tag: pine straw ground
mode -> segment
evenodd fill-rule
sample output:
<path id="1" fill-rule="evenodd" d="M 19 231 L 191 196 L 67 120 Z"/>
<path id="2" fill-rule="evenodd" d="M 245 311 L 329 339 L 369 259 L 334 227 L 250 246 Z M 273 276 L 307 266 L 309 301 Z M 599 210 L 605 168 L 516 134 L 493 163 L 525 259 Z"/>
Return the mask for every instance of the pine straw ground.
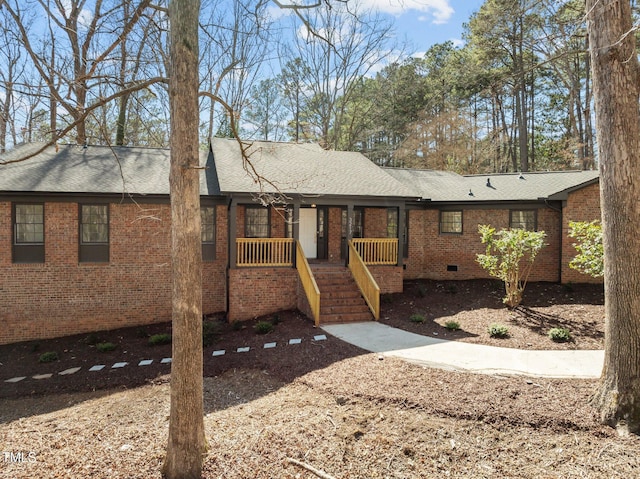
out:
<path id="1" fill-rule="evenodd" d="M 208 445 L 203 478 L 317 478 L 316 474 L 290 461 L 295 460 L 325 472 L 333 478 L 640 478 L 640 438 L 621 438 L 611 429 L 600 425 L 588 401 L 597 381 L 535 379 L 467 374 L 424 368 L 389 357 L 382 360 L 330 337 L 325 343 L 303 341 L 301 345 L 248 355 L 229 356 L 225 367 L 213 366 L 208 358 L 205 365 L 205 423 Z M 85 392 L 58 392 L 66 389 L 48 389 L 44 395 L 16 390 L 0 400 L 0 478 L 159 478 L 168 425 L 169 403 L 169 376 L 159 368 L 155 377 L 121 383 L 110 379 L 109 389 L 90 391 L 79 378 L 74 384 Z M 538 328 L 542 345 L 549 320 L 579 324 L 580 312 L 594 306 L 571 298 L 560 301 L 563 312 L 544 305 L 528 306 L 533 312 L 544 313 L 544 323 L 525 327 L 528 337 Z M 308 324 L 285 315 L 275 333 L 289 337 L 295 330 L 306 338 Z M 453 314 L 466 316 L 472 309 L 473 291 L 486 296 L 483 287 L 472 287 L 460 306 L 442 306 Z M 402 309 L 412 302 L 425 309 L 420 293 L 414 298 L 405 295 L 392 298 L 384 307 Z M 478 307 L 487 321 L 503 314 L 499 306 Z M 434 313 L 433 323 L 418 325 L 433 333 L 441 317 Z M 79 359 L 84 346 L 73 342 L 71 351 Z M 586 321 L 596 321 L 602 310 L 583 315 Z M 442 294 L 457 298 L 466 286 L 454 293 L 450 290 Z M 484 337 L 480 331 L 468 334 L 464 339 Z M 539 298 L 532 303 L 551 293 L 545 285 Z M 25 461 L 14 462 L 20 452 Z M 529 339 L 530 348 L 539 340 Z"/>

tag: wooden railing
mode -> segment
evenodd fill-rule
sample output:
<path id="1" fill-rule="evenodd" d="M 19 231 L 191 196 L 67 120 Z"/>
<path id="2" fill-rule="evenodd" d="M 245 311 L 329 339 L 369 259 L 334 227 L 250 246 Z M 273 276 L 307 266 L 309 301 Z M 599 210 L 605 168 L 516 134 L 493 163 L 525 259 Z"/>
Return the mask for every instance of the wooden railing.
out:
<path id="1" fill-rule="evenodd" d="M 299 241 L 296 241 L 296 267 L 304 290 L 310 306 L 314 321 L 316 326 L 319 326 L 320 316 L 320 292 L 312 272 Z"/>
<path id="2" fill-rule="evenodd" d="M 357 285 L 374 316 L 375 320 L 379 320 L 380 312 L 380 289 L 356 248 L 352 239 L 349 243 L 348 266 Z"/>
<path id="3" fill-rule="evenodd" d="M 364 263 L 368 265 L 396 265 L 398 261 L 398 238 L 353 238 L 353 243 L 355 248 L 358 252 Z"/>
<path id="4" fill-rule="evenodd" d="M 236 263 L 238 267 L 272 266 L 293 266 L 293 254 L 294 240 L 290 238 L 236 238 Z"/>

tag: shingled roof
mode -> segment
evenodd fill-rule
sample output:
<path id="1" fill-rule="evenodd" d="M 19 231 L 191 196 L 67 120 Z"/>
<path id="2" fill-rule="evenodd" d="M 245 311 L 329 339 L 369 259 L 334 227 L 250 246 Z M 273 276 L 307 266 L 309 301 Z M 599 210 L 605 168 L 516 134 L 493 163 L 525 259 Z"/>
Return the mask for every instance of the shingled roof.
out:
<path id="1" fill-rule="evenodd" d="M 169 195 L 169 177 L 170 153 L 168 149 L 162 149 L 135 147 L 118 147 L 63 145 L 58 147 L 48 147 L 42 152 L 28 160 L 4 165 L 0 165 L 0 191 L 11 192 L 63 193 L 70 194 L 116 194 Z M 20 146 L 0 157 L 0 162 L 23 158 L 43 147 L 42 143 L 32 143 Z M 202 174 L 201 179 L 201 195 L 216 194 L 215 186 Z M 201 165 L 206 162 L 208 152 L 201 152 Z"/>
<path id="2" fill-rule="evenodd" d="M 569 192 L 588 185 L 598 181 L 598 171 L 571 171 L 473 175 L 464 176 L 450 172 L 427 170 L 392 168 L 384 168 L 387 172 L 403 183 L 411 187 L 415 193 L 425 200 L 436 202 L 469 203 L 515 201 L 564 200 Z"/>
<path id="3" fill-rule="evenodd" d="M 268 183 L 262 182 L 261 187 L 267 192 L 278 192 L 286 194 L 385 197 L 417 197 L 416 193 L 357 152 L 331 151 L 324 150 L 316 144 L 303 144 L 256 141 L 246 143 L 248 158 L 252 166 L 261 178 L 268 179 Z M 242 158 L 237 140 L 214 138 L 211 143 L 221 193 L 254 193 L 258 187 L 255 176 L 249 173 L 250 168 L 243 166 Z"/>
<path id="4" fill-rule="evenodd" d="M 598 182 L 598 171 L 546 172 L 463 176 L 450 172 L 378 167 L 360 153 L 327 151 L 317 145 L 258 141 L 246 143 L 250 162 L 258 174 L 270 181 L 259 183 L 244 165 L 237 140 L 212 139 L 213 156 L 201 151 L 201 165 L 206 167 L 201 175 L 200 194 L 213 196 L 238 193 L 277 192 L 287 194 L 419 199 L 434 202 L 469 203 L 484 202 L 558 200 L 565 199 L 570 191 Z M 51 146 L 27 161 L 0 165 L 0 192 L 9 193 L 113 194 L 169 195 L 170 150 L 149 148 L 63 145 L 58 148 Z M 42 148 L 41 142 L 21 145 L 10 152 L 0 156 L 0 162 L 22 158 Z"/>

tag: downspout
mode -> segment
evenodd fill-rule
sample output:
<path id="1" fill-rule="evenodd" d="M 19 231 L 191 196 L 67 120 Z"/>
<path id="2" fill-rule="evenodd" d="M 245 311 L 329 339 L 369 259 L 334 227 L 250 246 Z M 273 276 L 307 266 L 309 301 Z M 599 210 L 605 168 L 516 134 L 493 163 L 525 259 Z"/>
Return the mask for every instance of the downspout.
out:
<path id="1" fill-rule="evenodd" d="M 558 280 L 557 282 L 561 284 L 562 280 L 562 271 L 563 263 L 562 259 L 563 255 L 564 240 L 563 225 L 563 208 L 556 208 L 550 205 L 548 199 L 544 198 L 545 206 L 555 211 L 559 212 L 560 216 L 560 244 L 558 260 Z"/>
<path id="2" fill-rule="evenodd" d="M 234 199 L 230 196 L 227 208 L 227 241 L 228 245 L 227 258 L 226 273 L 225 296 L 225 315 L 228 321 L 229 308 L 230 300 L 230 269 L 231 249 L 232 247 L 230 239 L 231 225 L 231 205 Z"/>

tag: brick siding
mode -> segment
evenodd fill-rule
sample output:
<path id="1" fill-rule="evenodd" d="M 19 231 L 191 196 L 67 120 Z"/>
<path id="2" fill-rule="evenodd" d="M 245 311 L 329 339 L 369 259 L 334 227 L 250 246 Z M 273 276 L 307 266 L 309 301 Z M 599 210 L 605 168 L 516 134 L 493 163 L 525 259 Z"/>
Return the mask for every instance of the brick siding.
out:
<path id="1" fill-rule="evenodd" d="M 258 268 L 238 268 L 229 270 L 229 304 L 228 317 L 229 321 L 245 320 L 287 309 L 295 309 L 297 305 L 298 278 L 296 269 L 283 267 L 260 267 Z"/>
<path id="2" fill-rule="evenodd" d="M 368 268 L 380 288 L 380 294 L 395 293 L 403 292 L 403 268 L 398 266 L 374 265 L 370 265 Z"/>
<path id="3" fill-rule="evenodd" d="M 0 289 L 0 344 L 139 325 L 171 320 L 170 237 L 170 205 L 124 204 L 110 203 L 110 263 L 78 263 L 78 207 L 76 203 L 46 202 L 45 207 L 45 264 L 13 264 L 11 256 L 11 204 L 3 201 L 0 205 L 0 264 L 3 269 L 3 279 Z M 217 228 L 217 256 L 214 262 L 203 263 L 203 312 L 208 313 L 226 310 L 225 272 L 227 253 L 226 228 Z M 226 207 L 217 206 L 217 225 L 226 225 Z"/>
<path id="4" fill-rule="evenodd" d="M 439 210 L 409 210 L 409 256 L 405 260 L 405 279 L 423 278 L 441 280 L 460 280 L 490 277 L 476 262 L 476 254 L 483 253 L 485 249 L 480 240 L 478 225 L 489 224 L 498 229 L 509 227 L 509 209 L 468 209 L 463 211 L 463 234 L 440 234 L 439 229 Z M 549 208 L 539 208 L 537 213 L 538 229 L 546 232 L 548 245 L 543 249 L 536 260 L 530 279 L 534 281 L 547 281 L 556 282 L 560 280 L 559 269 L 560 239 L 560 213 Z M 457 271 L 448 271 L 448 267 L 457 267 Z"/>

